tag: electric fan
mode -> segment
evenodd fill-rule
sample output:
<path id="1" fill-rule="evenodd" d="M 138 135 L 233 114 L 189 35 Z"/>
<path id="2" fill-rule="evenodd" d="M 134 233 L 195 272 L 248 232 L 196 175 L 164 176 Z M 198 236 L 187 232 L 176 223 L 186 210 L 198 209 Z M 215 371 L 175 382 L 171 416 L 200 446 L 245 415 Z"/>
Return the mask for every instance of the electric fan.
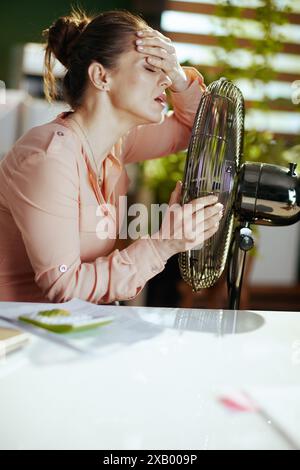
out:
<path id="1" fill-rule="evenodd" d="M 288 168 L 262 163 L 243 163 L 244 101 L 241 91 L 231 82 L 224 77 L 210 84 L 201 98 L 195 119 L 188 150 L 183 181 L 182 203 L 186 203 L 193 199 L 214 193 L 224 206 L 224 213 L 218 232 L 200 246 L 179 254 L 179 265 L 182 278 L 196 291 L 213 286 L 220 277 L 227 263 L 227 278 L 230 309 L 238 309 L 246 254 L 254 245 L 250 224 L 280 226 L 293 224 L 300 219 L 300 180 L 295 172 L 296 164 L 291 162 Z"/>

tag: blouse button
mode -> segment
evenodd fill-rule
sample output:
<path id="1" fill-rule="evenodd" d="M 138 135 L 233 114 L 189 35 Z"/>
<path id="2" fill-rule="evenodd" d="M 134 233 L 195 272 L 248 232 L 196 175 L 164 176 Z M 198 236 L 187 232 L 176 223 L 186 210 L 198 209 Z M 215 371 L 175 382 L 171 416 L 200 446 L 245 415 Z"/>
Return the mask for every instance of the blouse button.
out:
<path id="1" fill-rule="evenodd" d="M 64 136 L 64 133 L 62 131 L 58 131 L 57 134 L 57 135 L 62 136 Z"/>
<path id="2" fill-rule="evenodd" d="M 64 264 L 60 265 L 59 268 L 60 272 L 64 273 L 65 272 L 67 271 L 67 266 Z"/>

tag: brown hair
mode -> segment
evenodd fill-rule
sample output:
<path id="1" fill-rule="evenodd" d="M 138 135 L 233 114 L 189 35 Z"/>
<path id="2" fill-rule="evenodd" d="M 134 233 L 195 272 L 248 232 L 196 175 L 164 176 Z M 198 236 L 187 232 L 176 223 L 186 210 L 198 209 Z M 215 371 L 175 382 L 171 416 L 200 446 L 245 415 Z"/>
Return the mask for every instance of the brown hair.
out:
<path id="1" fill-rule="evenodd" d="M 107 11 L 94 16 L 89 16 L 81 9 L 73 9 L 70 15 L 58 18 L 49 28 L 43 31 L 43 35 L 46 39 L 44 67 L 44 90 L 46 98 L 49 102 L 57 98 L 58 94 L 55 77 L 53 72 L 54 56 L 66 67 L 67 71 L 63 79 L 63 97 L 74 109 L 81 104 L 88 77 L 87 71 L 91 62 L 95 61 L 100 63 L 106 68 L 111 70 L 116 68 L 119 56 L 130 47 L 130 36 L 140 29 L 149 26 L 142 18 L 127 11 L 119 10 Z"/>

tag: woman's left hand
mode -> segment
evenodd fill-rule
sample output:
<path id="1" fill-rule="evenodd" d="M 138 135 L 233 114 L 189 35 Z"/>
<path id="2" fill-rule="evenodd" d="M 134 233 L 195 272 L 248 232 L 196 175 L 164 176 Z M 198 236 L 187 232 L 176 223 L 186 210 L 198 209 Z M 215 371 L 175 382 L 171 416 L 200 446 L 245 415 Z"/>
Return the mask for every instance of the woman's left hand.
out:
<path id="1" fill-rule="evenodd" d="M 146 60 L 148 64 L 152 66 L 155 70 L 160 69 L 171 79 L 172 83 L 171 88 L 170 86 L 171 91 L 179 92 L 185 90 L 189 85 L 189 81 L 183 69 L 180 65 L 177 57 L 175 48 L 172 44 L 171 40 L 158 31 L 151 29 L 144 29 L 136 33 L 139 38 L 136 41 L 137 51 L 147 55 Z"/>

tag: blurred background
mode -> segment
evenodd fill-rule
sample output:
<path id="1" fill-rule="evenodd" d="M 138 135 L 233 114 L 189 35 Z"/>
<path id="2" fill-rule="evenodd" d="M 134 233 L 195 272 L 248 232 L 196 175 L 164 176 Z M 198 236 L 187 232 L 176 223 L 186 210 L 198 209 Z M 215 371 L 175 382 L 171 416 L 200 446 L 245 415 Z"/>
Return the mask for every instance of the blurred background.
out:
<path id="1" fill-rule="evenodd" d="M 41 34 L 57 17 L 68 14 L 72 5 L 80 5 L 89 13 L 121 8 L 140 14 L 153 28 L 158 29 L 171 38 L 176 48 L 180 62 L 184 65 L 193 65 L 203 74 L 206 84 L 222 76 L 232 79 L 242 90 L 246 104 L 245 160 L 279 164 L 285 167 L 290 161 L 298 163 L 300 172 L 300 0 L 235 0 L 229 1 L 213 0 L 191 1 L 141 0 L 82 0 L 76 3 L 65 0 L 45 0 L 41 3 L 35 0 L 9 2 L 1 2 L 0 35 L 0 159 L 4 156 L 19 136 L 32 127 L 50 120 L 68 107 L 61 99 L 50 106 L 44 99 L 42 78 L 43 70 L 43 48 Z M 275 228 L 263 227 L 255 228 L 256 249 L 248 256 L 241 308 L 271 310 L 300 310 L 300 223 L 292 226 Z M 168 261 L 165 271 L 150 281 L 147 287 L 133 303 L 137 305 L 224 308 L 227 304 L 226 284 L 223 278 L 213 288 L 194 293 L 180 278 L 177 256 Z M 182 179 L 186 152 L 180 152 L 161 159 L 155 159 L 140 165 L 131 165 L 128 169 L 131 180 L 129 199 L 149 204 L 167 202 L 177 180 Z M 58 80 L 66 71 L 58 62 L 55 69 Z"/>

